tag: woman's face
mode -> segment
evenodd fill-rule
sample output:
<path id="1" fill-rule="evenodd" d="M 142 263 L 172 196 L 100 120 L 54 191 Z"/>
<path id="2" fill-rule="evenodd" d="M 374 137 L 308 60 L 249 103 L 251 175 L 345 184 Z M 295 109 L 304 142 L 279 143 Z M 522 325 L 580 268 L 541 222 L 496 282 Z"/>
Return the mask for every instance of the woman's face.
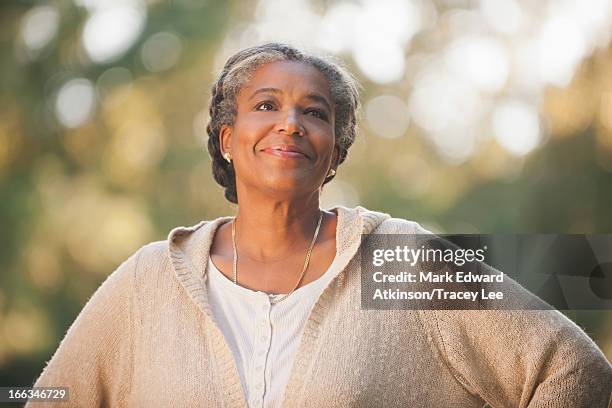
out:
<path id="1" fill-rule="evenodd" d="M 237 111 L 234 126 L 222 126 L 220 135 L 223 152 L 230 152 L 235 170 L 238 195 L 245 189 L 254 189 L 275 196 L 288 198 L 310 194 L 319 189 L 332 165 L 337 159 L 334 129 L 335 114 L 328 82 L 321 72 L 310 64 L 288 61 L 279 61 L 267 64 L 256 70 L 237 96 Z"/>

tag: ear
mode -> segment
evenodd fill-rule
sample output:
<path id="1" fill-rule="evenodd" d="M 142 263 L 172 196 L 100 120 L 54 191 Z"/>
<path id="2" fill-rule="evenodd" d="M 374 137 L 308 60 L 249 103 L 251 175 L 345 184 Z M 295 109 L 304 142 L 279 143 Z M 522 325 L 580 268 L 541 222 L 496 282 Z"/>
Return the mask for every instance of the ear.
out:
<path id="1" fill-rule="evenodd" d="M 221 153 L 222 155 L 227 152 L 231 152 L 232 127 L 228 125 L 222 125 L 219 134 Z"/>

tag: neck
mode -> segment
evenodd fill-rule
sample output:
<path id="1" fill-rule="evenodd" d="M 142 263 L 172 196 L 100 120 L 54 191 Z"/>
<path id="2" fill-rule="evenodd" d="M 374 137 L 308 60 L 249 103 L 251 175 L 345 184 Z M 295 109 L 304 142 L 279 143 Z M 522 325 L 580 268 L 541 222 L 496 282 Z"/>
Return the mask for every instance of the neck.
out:
<path id="1" fill-rule="evenodd" d="M 296 250 L 301 250 L 307 247 L 312 239 L 320 214 L 319 203 L 319 193 L 315 192 L 305 197 L 300 197 L 284 200 L 276 200 L 268 198 L 241 196 L 241 201 L 246 204 L 240 206 L 236 219 L 236 237 L 241 253 L 252 259 L 264 262 L 278 260 Z"/>

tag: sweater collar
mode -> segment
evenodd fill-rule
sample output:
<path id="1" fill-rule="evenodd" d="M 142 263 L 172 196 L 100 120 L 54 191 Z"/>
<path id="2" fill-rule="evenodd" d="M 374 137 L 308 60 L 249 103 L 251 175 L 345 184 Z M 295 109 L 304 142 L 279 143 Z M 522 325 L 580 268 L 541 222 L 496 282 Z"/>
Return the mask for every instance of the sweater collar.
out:
<path id="1" fill-rule="evenodd" d="M 215 232 L 221 224 L 231 221 L 233 217 L 226 216 L 210 221 L 203 221 L 191 227 L 178 227 L 172 230 L 168 237 L 169 255 L 180 282 L 184 285 L 190 285 L 205 278 L 205 272 L 210 250 Z M 354 256 L 359 246 L 362 234 L 368 234 L 386 219 L 390 218 L 388 214 L 368 210 L 362 207 L 348 208 L 340 206 L 330 209 L 338 214 L 336 238 L 336 257 L 348 257 L 347 262 Z"/>
<path id="2" fill-rule="evenodd" d="M 168 244 L 169 256 L 177 278 L 191 298 L 206 315 L 213 319 L 205 288 L 206 268 L 215 231 L 220 225 L 234 218 L 226 216 L 210 221 L 203 221 L 191 227 L 178 227 L 172 230 L 168 237 Z M 334 276 L 343 270 L 356 253 L 360 245 L 362 234 L 369 234 L 390 215 L 378 212 L 370 211 L 362 207 L 348 208 L 341 206 L 330 209 L 338 214 L 336 237 L 336 258 Z"/>

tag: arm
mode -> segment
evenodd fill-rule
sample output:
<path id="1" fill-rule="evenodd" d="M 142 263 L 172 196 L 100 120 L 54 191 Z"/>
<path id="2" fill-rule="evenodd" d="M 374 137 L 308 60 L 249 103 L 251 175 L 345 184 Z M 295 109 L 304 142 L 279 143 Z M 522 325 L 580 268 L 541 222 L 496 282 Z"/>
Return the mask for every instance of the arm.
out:
<path id="1" fill-rule="evenodd" d="M 542 301 L 508 277 L 501 286 L 494 284 L 493 289 L 504 291 L 504 301 L 493 305 L 498 310 L 420 310 L 419 314 L 435 355 L 439 357 L 455 378 L 467 391 L 480 398 L 494 408 L 502 407 L 541 408 L 607 408 L 612 390 L 612 367 L 592 340 L 576 325 L 556 310 L 528 310 L 533 309 L 545 309 Z M 390 226 L 383 232 L 389 234 L 432 234 L 415 223 L 393 219 L 386 222 Z M 496 272 L 483 263 L 488 274 Z"/>
<path id="2" fill-rule="evenodd" d="M 133 278 L 138 258 L 138 252 L 120 265 L 97 290 L 73 323 L 59 347 L 36 382 L 34 386 L 64 386 L 69 388 L 69 400 L 61 405 L 72 406 L 121 406 L 124 398 L 129 390 L 132 355 L 131 348 L 131 299 L 133 287 Z M 27 403 L 26 407 L 45 407 L 55 403 Z"/>
<path id="3" fill-rule="evenodd" d="M 468 391 L 480 397 L 493 407 L 565 407 L 606 408 L 612 389 L 612 368 L 605 357 L 589 337 L 576 325 L 556 310 L 527 311 L 508 310 L 470 311 L 421 311 L 425 324 L 440 355 L 455 377 Z"/>

